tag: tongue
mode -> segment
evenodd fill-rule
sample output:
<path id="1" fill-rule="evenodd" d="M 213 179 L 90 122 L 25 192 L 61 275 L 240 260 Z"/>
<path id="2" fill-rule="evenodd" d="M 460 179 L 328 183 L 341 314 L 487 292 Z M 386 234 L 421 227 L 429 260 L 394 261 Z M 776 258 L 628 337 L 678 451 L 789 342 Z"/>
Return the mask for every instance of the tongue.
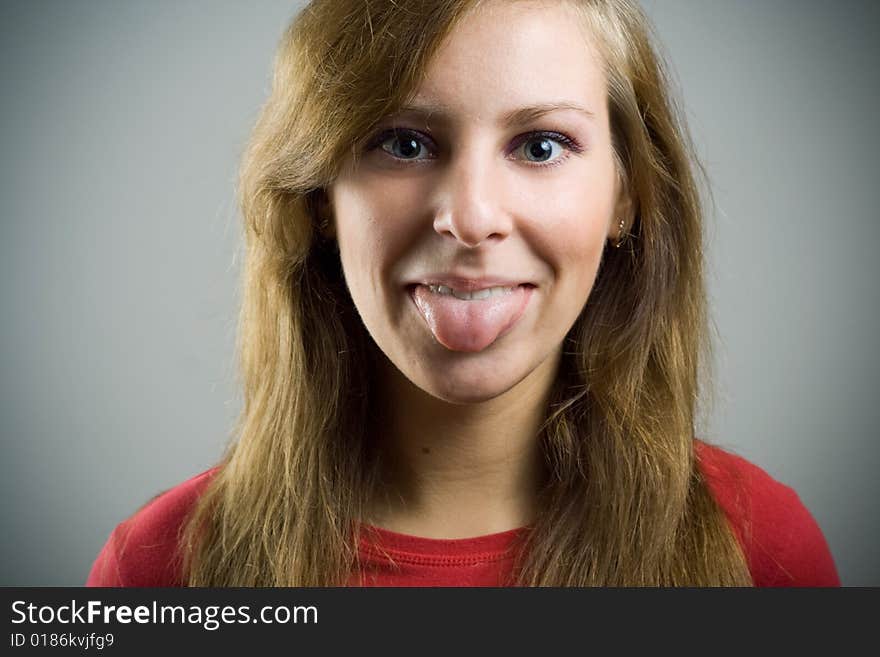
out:
<path id="1" fill-rule="evenodd" d="M 500 335 L 513 326 L 525 310 L 531 295 L 532 287 L 520 286 L 510 292 L 478 300 L 462 300 L 453 296 L 434 293 L 426 285 L 419 285 L 412 291 L 415 303 L 437 341 L 451 351 L 478 352 L 492 344 Z"/>

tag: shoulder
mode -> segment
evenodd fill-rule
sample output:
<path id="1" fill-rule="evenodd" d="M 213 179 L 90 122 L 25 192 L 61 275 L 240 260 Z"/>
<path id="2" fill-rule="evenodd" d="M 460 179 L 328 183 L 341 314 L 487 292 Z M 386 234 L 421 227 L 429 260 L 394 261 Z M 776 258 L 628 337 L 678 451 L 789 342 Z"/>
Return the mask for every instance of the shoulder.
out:
<path id="1" fill-rule="evenodd" d="M 157 587 L 181 585 L 180 568 L 181 564 L 178 546 L 179 534 L 191 510 L 219 468 L 212 468 L 154 497 L 129 518 L 116 527 L 94 562 L 86 583 L 87 586 L 114 586 Z"/>
<path id="2" fill-rule="evenodd" d="M 761 468 L 742 457 L 698 440 L 695 444 L 697 464 L 710 491 L 725 514 L 742 546 L 756 586 L 840 586 L 839 577 L 826 540 L 815 519 L 792 488 L 776 480 Z"/>

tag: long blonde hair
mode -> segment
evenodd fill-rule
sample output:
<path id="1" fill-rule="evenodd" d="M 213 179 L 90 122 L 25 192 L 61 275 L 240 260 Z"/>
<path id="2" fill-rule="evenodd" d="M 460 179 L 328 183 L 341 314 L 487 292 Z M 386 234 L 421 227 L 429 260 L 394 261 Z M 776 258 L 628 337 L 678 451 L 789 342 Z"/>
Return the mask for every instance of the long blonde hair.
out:
<path id="1" fill-rule="evenodd" d="M 462 17 L 482 0 L 314 0 L 293 20 L 278 49 L 271 95 L 263 108 L 242 165 L 239 189 L 247 244 L 239 347 L 245 400 L 234 442 L 190 517 L 182 539 L 185 579 L 192 586 L 329 586 L 346 584 L 358 567 L 358 522 L 377 478 L 370 419 L 374 345 L 358 317 L 343 280 L 337 251 L 323 229 L 319 200 L 347 156 L 380 119 L 400 106 L 414 93 L 434 52 Z M 669 98 L 668 83 L 651 42 L 645 18 L 630 0 L 564 0 L 580 9 L 605 63 L 615 160 L 636 211 L 624 248 L 607 249 L 586 307 L 565 339 L 561 369 L 539 437 L 550 475 L 542 494 L 542 514 L 525 538 L 512 585 L 749 585 L 751 580 L 741 548 L 696 465 L 693 432 L 701 365 L 708 356 L 700 204 L 688 142 Z"/>

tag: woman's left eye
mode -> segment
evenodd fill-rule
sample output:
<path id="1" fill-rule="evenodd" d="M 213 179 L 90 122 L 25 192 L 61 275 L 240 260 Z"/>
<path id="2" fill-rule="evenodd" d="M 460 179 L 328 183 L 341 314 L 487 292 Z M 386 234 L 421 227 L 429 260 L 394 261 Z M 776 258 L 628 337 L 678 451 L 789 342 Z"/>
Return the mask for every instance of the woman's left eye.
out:
<path id="1" fill-rule="evenodd" d="M 571 139 L 560 133 L 535 133 L 523 136 L 513 150 L 514 154 L 520 153 L 522 158 L 537 165 L 554 163 L 563 159 L 567 151 L 581 152 L 580 147 Z"/>

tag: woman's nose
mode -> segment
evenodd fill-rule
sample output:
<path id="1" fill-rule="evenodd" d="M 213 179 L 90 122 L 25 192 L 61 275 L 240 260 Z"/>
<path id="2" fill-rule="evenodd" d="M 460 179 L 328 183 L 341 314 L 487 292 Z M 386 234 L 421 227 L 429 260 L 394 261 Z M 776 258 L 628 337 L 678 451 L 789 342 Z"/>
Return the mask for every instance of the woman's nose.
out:
<path id="1" fill-rule="evenodd" d="M 442 236 L 450 236 L 468 248 L 475 248 L 489 239 L 503 239 L 511 232 L 511 220 L 503 206 L 504 188 L 500 164 L 492 162 L 484 155 L 462 153 L 456 161 L 450 163 L 443 180 L 439 207 L 435 215 L 434 230 Z"/>

